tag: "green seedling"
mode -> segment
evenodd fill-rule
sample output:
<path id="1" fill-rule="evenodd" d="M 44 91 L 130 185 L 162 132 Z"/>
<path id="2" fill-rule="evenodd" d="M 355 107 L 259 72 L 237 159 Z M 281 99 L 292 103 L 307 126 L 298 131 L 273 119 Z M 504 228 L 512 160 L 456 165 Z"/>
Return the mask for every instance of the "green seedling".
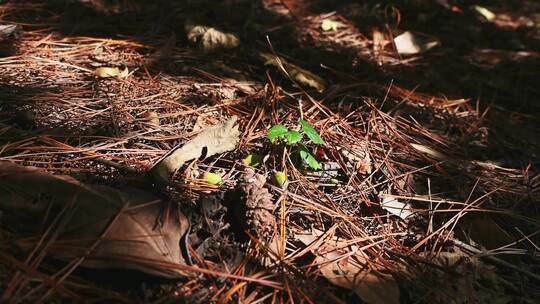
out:
<path id="1" fill-rule="evenodd" d="M 222 177 L 218 173 L 208 172 L 204 175 L 206 182 L 211 185 L 220 185 L 222 182 Z"/>
<path id="2" fill-rule="evenodd" d="M 274 181 L 276 184 L 277 185 L 283 189 L 285 189 L 286 188 L 288 184 L 288 180 L 287 176 L 284 172 L 278 171 L 277 170 L 274 174 Z"/>
<path id="3" fill-rule="evenodd" d="M 321 24 L 321 27 L 323 31 L 337 31 L 340 26 L 341 28 L 342 24 L 343 23 L 336 21 L 334 21 L 330 19 L 324 19 Z"/>
<path id="4" fill-rule="evenodd" d="M 252 167 L 256 167 L 260 165 L 263 161 L 263 159 L 259 154 L 253 153 L 251 153 L 246 156 L 243 161 L 244 165 Z"/>
<path id="5" fill-rule="evenodd" d="M 313 170 L 317 170 L 321 169 L 320 163 L 316 160 L 303 141 L 305 134 L 313 144 L 325 145 L 325 143 L 320 134 L 316 131 L 314 127 L 305 120 L 299 120 L 299 125 L 301 128 L 301 132 L 294 130 L 289 130 L 286 126 L 279 124 L 272 126 L 269 130 L 267 136 L 270 141 L 274 143 L 278 140 L 284 141 L 287 145 L 296 147 L 295 153 L 299 156 L 302 161 Z"/>

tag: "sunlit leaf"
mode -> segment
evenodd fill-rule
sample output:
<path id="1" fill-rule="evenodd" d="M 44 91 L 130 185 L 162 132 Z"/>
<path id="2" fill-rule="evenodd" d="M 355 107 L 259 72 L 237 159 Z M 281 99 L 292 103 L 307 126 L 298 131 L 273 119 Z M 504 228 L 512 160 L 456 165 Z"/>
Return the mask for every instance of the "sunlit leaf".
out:
<path id="1" fill-rule="evenodd" d="M 488 21 L 492 21 L 496 18 L 496 14 L 493 13 L 493 12 L 486 8 L 478 5 L 474 5 L 476 6 L 473 6 L 474 10 L 481 15 Z"/>
<path id="2" fill-rule="evenodd" d="M 118 78 L 127 78 L 125 77 L 129 76 L 129 71 L 127 67 L 125 69 L 118 74 Z"/>
<path id="3" fill-rule="evenodd" d="M 236 34 L 224 32 L 218 29 L 212 27 L 201 25 L 196 25 L 188 23 L 184 26 L 187 32 L 188 40 L 193 43 L 198 44 L 200 48 L 207 52 L 216 50 L 221 49 L 229 49 L 234 48 L 240 45 L 240 41 Z"/>
<path id="4" fill-rule="evenodd" d="M 426 154 L 432 158 L 436 159 L 437 160 L 444 160 L 448 158 L 448 157 L 440 152 L 437 151 L 424 145 L 412 143 L 409 144 L 414 148 L 414 149 L 418 151 Z"/>
<path id="5" fill-rule="evenodd" d="M 405 219 L 414 214 L 410 205 L 397 199 L 393 195 L 382 194 L 381 197 L 381 207 L 385 210 L 392 214 L 397 216 L 403 219 Z"/>
<path id="6" fill-rule="evenodd" d="M 123 70 L 122 71 L 117 67 L 99 67 L 101 68 L 97 68 L 94 72 L 95 75 L 101 78 L 106 78 L 113 77 L 124 78 L 128 76 L 129 75 L 129 71 L 127 67 Z"/>
<path id="7" fill-rule="evenodd" d="M 338 28 L 342 26 L 342 23 L 328 19 L 324 19 L 321 24 L 321 27 L 323 31 L 337 31 Z"/>
<path id="8" fill-rule="evenodd" d="M 255 167 L 261 164 L 263 160 L 261 156 L 255 153 L 251 153 L 246 156 L 243 161 L 244 165 L 248 166 Z"/>
<path id="9" fill-rule="evenodd" d="M 216 173 L 211 172 L 207 172 L 205 175 L 205 178 L 206 182 L 212 185 L 217 185 L 221 184 L 222 179 L 220 175 Z"/>
<path id="10" fill-rule="evenodd" d="M 299 154 L 302 160 L 311 168 L 315 170 L 318 170 L 322 168 L 321 165 L 314 157 L 309 151 L 306 146 L 302 145 L 300 145 L 299 150 Z"/>
<path id="11" fill-rule="evenodd" d="M 407 31 L 394 38 L 394 43 L 396 47 L 397 52 L 402 55 L 413 55 L 421 53 L 429 50 L 439 45 L 439 41 L 435 38 L 424 35 L 415 34 L 409 31 Z"/>
<path id="12" fill-rule="evenodd" d="M 278 171 L 274 173 L 274 180 L 279 187 L 284 188 L 286 187 L 288 183 L 288 179 L 286 174 L 284 172 Z"/>
<path id="13" fill-rule="evenodd" d="M 314 128 L 314 127 L 305 120 L 302 119 L 299 121 L 306 135 L 311 139 L 313 143 L 318 144 L 325 144 L 324 140 L 322 138 L 319 134 Z"/>
<path id="14" fill-rule="evenodd" d="M 314 88 L 318 91 L 321 92 L 325 90 L 327 85 L 325 80 L 318 76 L 298 66 L 288 62 L 284 58 L 267 53 L 260 53 L 261 58 L 265 61 L 265 65 L 270 65 L 274 66 L 279 69 L 281 73 L 288 77 L 292 80 L 301 84 L 307 86 Z"/>
<path id="15" fill-rule="evenodd" d="M 272 141 L 277 137 L 283 136 L 288 132 L 288 128 L 283 125 L 279 124 L 271 127 L 268 132 L 267 136 L 270 141 Z"/>
<path id="16" fill-rule="evenodd" d="M 10 24 L 1 24 L 0 27 L 0 40 L 3 39 L 7 38 L 11 36 L 17 36 L 18 32 L 21 28 L 21 26 L 20 25 Z"/>
<path id="17" fill-rule="evenodd" d="M 293 131 L 288 131 L 288 132 L 284 134 L 284 136 L 289 144 L 293 144 L 298 142 L 302 139 L 302 135 L 300 132 L 292 130 Z"/>
<path id="18" fill-rule="evenodd" d="M 356 249 L 352 246 L 347 249 L 344 249 L 346 242 L 338 237 L 327 237 L 325 242 L 318 243 L 322 236 L 325 232 L 313 228 L 310 232 L 297 233 L 293 234 L 294 238 L 310 248 L 316 256 L 314 265 L 318 265 L 321 275 L 334 285 L 349 289 L 355 292 L 357 296 L 361 298 L 363 303 L 373 304 L 375 303 L 396 304 L 400 303 L 400 290 L 397 282 L 392 275 L 383 267 L 371 262 L 369 258 L 360 250 Z M 341 247 L 337 244 L 345 244 Z"/>
<path id="19" fill-rule="evenodd" d="M 228 119 L 228 120 L 216 125 L 209 127 L 191 139 L 180 146 L 176 147 L 154 166 L 151 170 L 153 176 L 158 183 L 168 183 L 171 175 L 179 169 L 185 163 L 191 160 L 200 158 L 204 156 L 209 157 L 213 155 L 231 151 L 235 149 L 239 141 L 240 132 L 238 128 L 237 119 L 236 115 Z"/>
<path id="20" fill-rule="evenodd" d="M 116 77 L 120 74 L 120 70 L 116 67 L 101 67 L 99 68 L 98 68 L 94 71 L 95 75 L 101 78 Z"/>

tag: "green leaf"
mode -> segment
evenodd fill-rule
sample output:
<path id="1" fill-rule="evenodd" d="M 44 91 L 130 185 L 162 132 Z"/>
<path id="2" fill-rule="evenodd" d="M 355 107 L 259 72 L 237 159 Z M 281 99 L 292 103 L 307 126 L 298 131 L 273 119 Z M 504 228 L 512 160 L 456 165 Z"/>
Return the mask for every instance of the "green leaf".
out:
<path id="1" fill-rule="evenodd" d="M 270 141 L 272 141 L 277 137 L 283 136 L 288 132 L 288 128 L 283 125 L 279 124 L 271 127 L 268 132 L 267 136 Z"/>
<path id="2" fill-rule="evenodd" d="M 212 185 L 217 185 L 221 184 L 222 179 L 220 175 L 216 173 L 211 172 L 207 172 L 205 175 L 205 178 L 206 182 Z"/>
<path id="3" fill-rule="evenodd" d="M 288 183 L 288 179 L 285 173 L 280 171 L 278 171 L 274 173 L 274 180 L 279 187 L 284 188 L 286 187 Z"/>
<path id="4" fill-rule="evenodd" d="M 318 144 L 325 144 L 324 140 L 322 138 L 312 125 L 310 124 L 305 120 L 301 119 L 299 122 L 301 125 L 306 135 L 311 139 L 313 143 Z"/>
<path id="5" fill-rule="evenodd" d="M 293 144 L 298 142 L 302 139 L 302 135 L 300 132 L 292 130 L 293 131 L 288 131 L 288 132 L 284 134 L 284 136 L 289 144 Z"/>
<path id="6" fill-rule="evenodd" d="M 339 180 L 335 178 L 333 178 L 329 179 L 329 181 L 330 183 L 335 185 L 339 185 Z"/>
<path id="7" fill-rule="evenodd" d="M 251 153 L 246 156 L 243 161 L 244 165 L 248 166 L 255 167 L 261 164 L 262 162 L 262 157 L 259 155 L 255 153 Z"/>
<path id="8" fill-rule="evenodd" d="M 320 164 L 315 158 L 309 151 L 306 146 L 302 145 L 300 145 L 299 150 L 299 154 L 302 160 L 311 168 L 315 170 L 318 170 L 322 168 Z"/>
<path id="9" fill-rule="evenodd" d="M 324 19 L 321 24 L 321 29 L 322 27 L 323 31 L 337 31 L 337 29 L 343 24 L 340 22 L 334 21 L 330 19 Z"/>

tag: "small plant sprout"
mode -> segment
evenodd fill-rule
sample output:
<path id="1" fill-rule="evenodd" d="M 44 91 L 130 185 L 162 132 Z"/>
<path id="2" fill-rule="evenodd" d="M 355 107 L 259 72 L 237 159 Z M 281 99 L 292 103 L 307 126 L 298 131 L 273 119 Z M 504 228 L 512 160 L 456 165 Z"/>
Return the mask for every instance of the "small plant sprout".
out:
<path id="1" fill-rule="evenodd" d="M 207 172 L 206 174 L 205 172 L 204 178 L 208 184 L 213 185 L 217 185 L 217 186 L 221 185 L 222 181 L 222 178 L 220 174 L 211 172 Z"/>
<path id="2" fill-rule="evenodd" d="M 337 31 L 340 26 L 344 25 L 340 22 L 331 20 L 332 19 L 324 19 L 321 24 L 321 27 L 323 31 Z"/>
<path id="3" fill-rule="evenodd" d="M 283 189 L 287 188 L 288 182 L 288 180 L 287 176 L 284 172 L 280 171 L 276 171 L 275 173 L 274 171 L 274 182 L 275 182 L 277 186 L 281 187 Z"/>
<path id="4" fill-rule="evenodd" d="M 256 167 L 260 165 L 263 161 L 263 158 L 258 154 L 254 153 L 250 153 L 244 158 L 243 163 L 244 165 L 252 167 Z"/>
<path id="5" fill-rule="evenodd" d="M 302 161 L 305 164 L 315 171 L 321 169 L 321 165 L 312 154 L 306 145 L 307 142 L 303 142 L 305 134 L 313 144 L 324 145 L 325 143 L 320 134 L 316 131 L 314 127 L 305 120 L 299 120 L 299 125 L 302 131 L 290 130 L 285 126 L 281 124 L 273 125 L 269 130 L 267 136 L 269 140 L 273 143 L 279 140 L 281 140 L 290 146 L 295 146 L 296 148 L 294 152 Z"/>

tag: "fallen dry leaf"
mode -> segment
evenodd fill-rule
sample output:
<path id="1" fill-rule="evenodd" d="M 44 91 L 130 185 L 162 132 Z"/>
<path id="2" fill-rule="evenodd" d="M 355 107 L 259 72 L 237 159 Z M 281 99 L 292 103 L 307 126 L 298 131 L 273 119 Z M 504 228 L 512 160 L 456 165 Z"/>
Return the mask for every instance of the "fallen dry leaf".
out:
<path id="1" fill-rule="evenodd" d="M 385 34 L 381 31 L 377 29 L 375 29 L 372 31 L 373 43 L 373 50 L 376 52 L 381 52 L 388 43 L 388 42 L 385 37 Z"/>
<path id="2" fill-rule="evenodd" d="M 483 247 L 489 250 L 499 248 L 503 246 L 507 245 L 513 242 L 514 240 L 509 233 L 505 230 L 490 217 L 488 216 L 475 216 L 470 225 L 470 236 L 475 242 L 479 244 Z"/>
<path id="3" fill-rule="evenodd" d="M 185 264 L 179 243 L 189 226 L 189 220 L 179 211 L 164 217 L 162 225 L 155 225 L 160 220 L 163 203 L 160 198 L 151 193 L 132 188 L 117 189 L 106 186 L 83 184 L 72 177 L 55 175 L 43 172 L 36 168 L 20 166 L 9 162 L 0 162 L 0 222 L 15 234 L 24 237 L 30 236 L 36 243 L 25 241 L 18 245 L 28 251 L 33 250 L 45 230 L 50 227 L 57 227 L 51 235 L 51 245 L 46 249 L 49 256 L 68 261 L 85 256 L 82 265 L 95 268 L 125 268 L 138 270 L 151 274 L 169 278 L 179 277 L 186 274 L 176 269 L 160 267 L 159 263 L 178 264 Z M 59 216 L 59 224 L 54 225 L 53 220 Z"/>
<path id="4" fill-rule="evenodd" d="M 234 48 L 240 45 L 240 40 L 235 34 L 223 32 L 215 28 L 207 26 L 201 25 L 194 25 L 188 22 L 187 22 L 185 26 L 187 33 L 188 40 L 193 43 L 196 44 L 206 52 L 213 51 L 219 49 L 229 49 Z"/>
<path id="5" fill-rule="evenodd" d="M 227 121 L 207 129 L 200 133 L 180 147 L 175 148 L 152 168 L 152 173 L 158 182 L 166 184 L 169 183 L 170 175 L 177 171 L 184 163 L 190 160 L 200 158 L 206 149 L 206 157 L 230 151 L 235 148 L 239 140 L 240 132 L 236 123 L 237 117 L 233 116 Z"/>
<path id="6" fill-rule="evenodd" d="M 431 37 L 423 36 L 415 34 L 409 31 L 407 31 L 396 37 L 395 37 L 394 41 L 396 48 L 397 52 L 402 55 L 413 55 L 425 52 L 439 45 L 439 41 Z"/>
<path id="7" fill-rule="evenodd" d="M 340 147 L 338 149 L 343 156 L 347 162 L 347 164 L 353 166 L 359 173 L 364 175 L 368 175 L 372 173 L 372 163 L 370 154 L 369 149 L 369 141 L 356 142 L 355 145 L 345 148 Z"/>
<path id="8" fill-rule="evenodd" d="M 496 14 L 484 7 L 478 5 L 474 5 L 473 8 L 476 12 L 485 18 L 486 20 L 491 22 L 492 21 L 496 18 Z"/>
<path id="9" fill-rule="evenodd" d="M 21 26 L 12 24 L 8 24 L 6 25 L 0 25 L 0 40 L 6 39 L 12 36 L 17 36 L 18 34 L 19 29 L 20 31 Z"/>
<path id="10" fill-rule="evenodd" d="M 458 249 L 454 252 L 442 252 L 435 254 L 428 252 L 424 252 L 419 255 L 422 260 L 430 264 L 418 263 L 420 264 L 406 266 L 401 270 L 401 274 L 408 277 L 413 286 L 407 286 L 408 289 L 422 288 L 421 284 L 415 283 L 423 281 L 429 284 L 429 291 L 424 299 L 426 303 L 448 303 L 450 298 L 452 303 L 469 303 L 473 294 L 478 303 L 516 303 L 516 299 L 509 295 L 508 288 L 512 284 L 496 273 L 493 267 L 484 263 L 477 257 L 464 253 Z M 430 265 L 437 265 L 441 267 L 434 267 Z"/>
<path id="11" fill-rule="evenodd" d="M 392 275 L 383 273 L 374 269 L 372 269 L 368 266 L 364 267 L 358 264 L 369 264 L 365 258 L 358 254 L 341 259 L 336 251 L 315 258 L 315 262 L 320 265 L 321 272 L 329 281 L 335 285 L 352 290 L 366 303 L 387 303 L 385 304 L 399 303 L 400 294 L 398 285 Z"/>
<path id="12" fill-rule="evenodd" d="M 260 53 L 260 55 L 265 61 L 265 65 L 271 65 L 277 67 L 285 76 L 290 77 L 290 79 L 299 83 L 303 85 L 311 87 L 315 89 L 320 92 L 324 91 L 326 88 L 326 82 L 320 77 L 296 65 L 287 62 L 284 58 L 267 53 Z"/>
<path id="13" fill-rule="evenodd" d="M 346 248 L 339 251 L 334 250 L 322 255 L 317 255 L 314 262 L 318 265 L 323 276 L 335 285 L 352 290 L 366 303 L 399 303 L 400 293 L 398 285 L 392 275 L 384 272 L 376 266 L 372 266 L 367 257 L 358 251 L 358 246 L 354 246 L 345 247 L 346 241 L 341 241 L 336 237 L 321 239 L 326 233 L 317 229 L 313 229 L 311 233 L 307 233 L 295 234 L 294 237 L 305 245 L 312 248 L 311 250 L 314 254 L 318 252 L 324 252 L 326 248 L 339 247 Z"/>
<path id="14" fill-rule="evenodd" d="M 101 68 L 97 68 L 94 72 L 95 75 L 101 78 L 106 78 L 113 77 L 124 78 L 128 76 L 129 75 L 129 71 L 127 67 L 123 70 L 121 71 L 119 68 L 115 67 L 99 67 Z"/>
<path id="15" fill-rule="evenodd" d="M 143 119 L 150 125 L 156 127 L 160 125 L 160 121 L 159 117 L 157 113 L 152 111 L 148 111 L 143 113 Z"/>
<path id="16" fill-rule="evenodd" d="M 430 157 L 437 160 L 444 160 L 448 158 L 447 156 L 435 150 L 424 145 L 412 143 L 409 144 L 416 150 L 423 153 L 428 155 Z"/>
<path id="17" fill-rule="evenodd" d="M 393 196 L 389 194 L 381 194 L 381 207 L 385 210 L 392 214 L 397 216 L 403 219 L 405 219 L 414 214 L 410 205 L 406 203 L 400 201 Z"/>

